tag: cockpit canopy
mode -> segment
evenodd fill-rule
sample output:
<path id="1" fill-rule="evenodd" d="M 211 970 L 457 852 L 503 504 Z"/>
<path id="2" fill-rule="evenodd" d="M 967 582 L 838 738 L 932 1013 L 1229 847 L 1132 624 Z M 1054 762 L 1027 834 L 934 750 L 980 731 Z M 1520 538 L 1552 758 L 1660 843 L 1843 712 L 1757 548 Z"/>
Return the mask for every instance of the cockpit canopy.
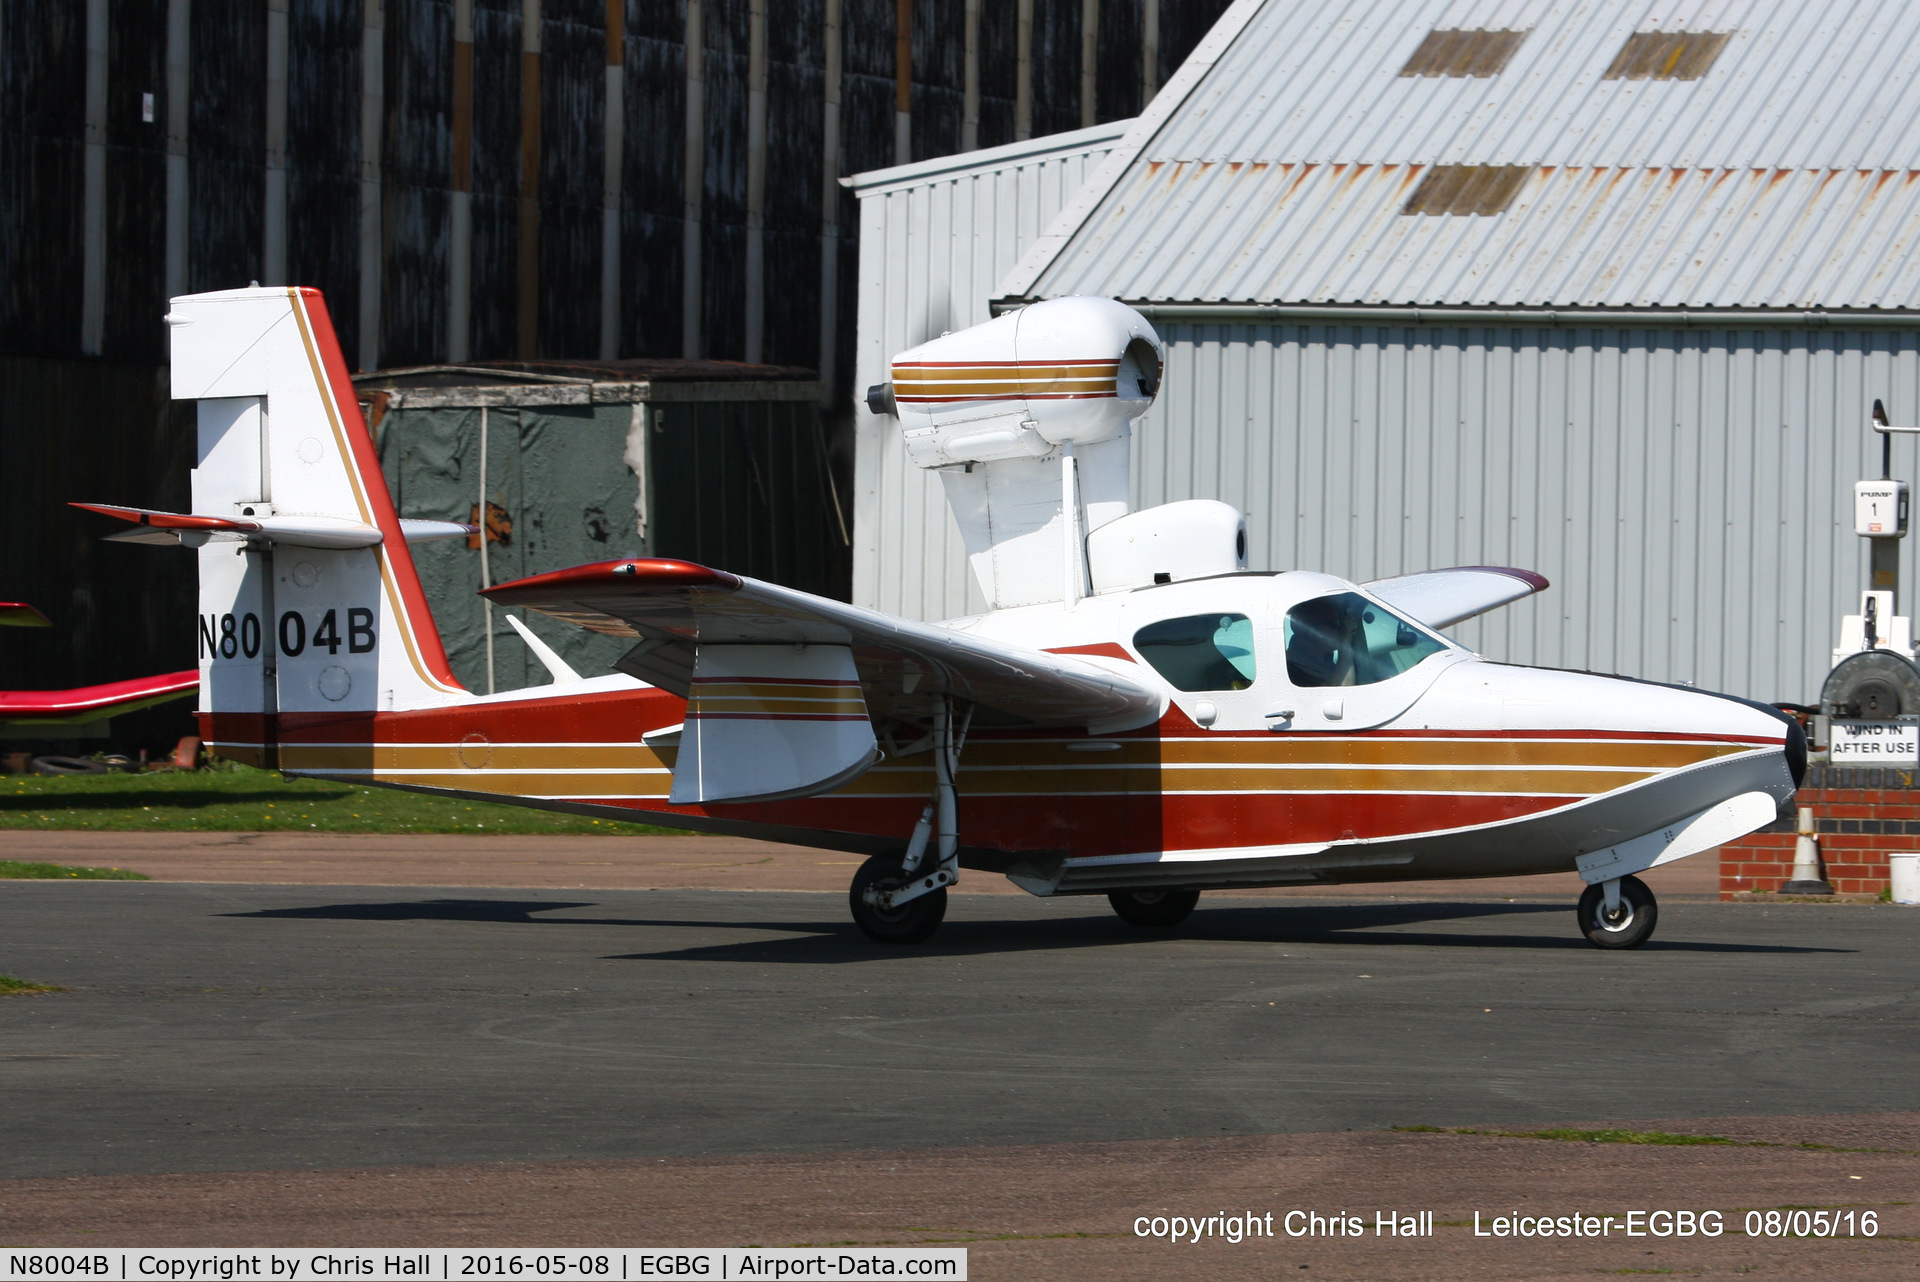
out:
<path id="1" fill-rule="evenodd" d="M 1399 676 L 1433 655 L 1450 649 L 1448 642 L 1358 592 L 1346 591 L 1311 597 L 1287 608 L 1282 620 L 1283 653 L 1288 681 L 1297 688 L 1313 688 L 1372 685 Z M 1138 629 L 1133 636 L 1134 649 L 1171 685 L 1182 692 L 1233 691 L 1251 688 L 1258 676 L 1256 624 L 1249 614 L 1217 611 L 1162 620 Z"/>

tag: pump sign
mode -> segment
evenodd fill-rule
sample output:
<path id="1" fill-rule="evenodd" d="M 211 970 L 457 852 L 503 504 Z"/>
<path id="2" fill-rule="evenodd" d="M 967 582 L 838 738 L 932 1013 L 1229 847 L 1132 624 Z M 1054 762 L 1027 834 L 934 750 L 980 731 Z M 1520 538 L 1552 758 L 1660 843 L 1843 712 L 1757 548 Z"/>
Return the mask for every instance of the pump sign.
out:
<path id="1" fill-rule="evenodd" d="M 1872 538 L 1903 537 L 1907 533 L 1908 514 L 1908 493 L 1905 481 L 1887 480 L 1870 480 L 1855 482 L 1855 534 Z"/>
<path id="2" fill-rule="evenodd" d="M 1831 721 L 1830 760 L 1834 765 L 1920 765 L 1920 721 L 1877 721 L 1836 719 Z"/>

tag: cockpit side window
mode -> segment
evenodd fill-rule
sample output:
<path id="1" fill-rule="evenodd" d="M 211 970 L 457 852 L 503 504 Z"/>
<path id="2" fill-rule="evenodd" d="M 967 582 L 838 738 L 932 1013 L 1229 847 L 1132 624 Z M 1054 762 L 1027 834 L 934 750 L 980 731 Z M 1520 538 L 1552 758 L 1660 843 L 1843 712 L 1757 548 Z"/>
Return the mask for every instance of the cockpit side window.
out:
<path id="1" fill-rule="evenodd" d="M 1289 680 L 1298 687 L 1358 686 L 1382 682 L 1407 671 L 1426 658 L 1447 648 L 1445 643 L 1382 606 L 1355 593 L 1341 593 L 1304 601 L 1291 609 L 1285 619 L 1285 649 Z"/>
<path id="2" fill-rule="evenodd" d="M 1213 613 L 1166 620 L 1144 627 L 1134 635 L 1134 647 L 1158 673 L 1179 691 L 1221 691 L 1246 689 L 1253 684 L 1256 672 L 1252 623 L 1246 615 Z"/>

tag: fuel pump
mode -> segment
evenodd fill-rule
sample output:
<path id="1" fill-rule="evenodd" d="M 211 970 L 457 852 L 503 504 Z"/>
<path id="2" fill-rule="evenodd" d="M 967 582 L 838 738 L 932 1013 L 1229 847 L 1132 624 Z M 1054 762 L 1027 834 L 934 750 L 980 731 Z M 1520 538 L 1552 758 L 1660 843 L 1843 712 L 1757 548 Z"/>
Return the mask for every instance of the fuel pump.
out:
<path id="1" fill-rule="evenodd" d="M 1854 531 L 1870 544 L 1870 579 L 1857 614 L 1843 616 L 1833 667 L 1822 689 L 1821 712 L 1829 721 L 1832 760 L 1837 763 L 1904 765 L 1920 764 L 1920 666 L 1916 666 L 1910 618 L 1900 613 L 1899 563 L 1901 543 L 1909 528 L 1908 483 L 1891 477 L 1891 446 L 1893 433 L 1920 433 L 1920 427 L 1891 426 L 1882 401 L 1874 401 L 1869 427 L 1881 438 L 1882 477 L 1854 483 Z"/>

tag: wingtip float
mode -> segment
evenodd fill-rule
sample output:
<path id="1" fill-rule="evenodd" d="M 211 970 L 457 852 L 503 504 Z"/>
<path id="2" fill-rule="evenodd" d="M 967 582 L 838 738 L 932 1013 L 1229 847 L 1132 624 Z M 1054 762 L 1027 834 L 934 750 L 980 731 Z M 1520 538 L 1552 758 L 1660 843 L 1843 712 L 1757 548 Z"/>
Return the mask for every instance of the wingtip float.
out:
<path id="1" fill-rule="evenodd" d="M 866 404 L 946 489 L 988 612 L 943 624 L 918 622 L 677 559 L 635 557 L 558 570 L 490 588 L 487 596 L 631 642 L 612 674 L 582 678 L 554 658 L 555 685 L 476 697 L 450 678 L 317 293 L 246 289 L 173 300 L 175 395 L 204 399 L 195 506 L 261 529 L 159 524 L 239 544 L 200 547 L 202 729 L 216 751 L 283 770 L 848 850 L 868 856 L 849 892 L 854 918 L 872 939 L 903 944 L 930 936 L 963 869 L 1002 874 L 1037 895 L 1106 893 L 1123 919 L 1148 927 L 1177 924 L 1206 889 L 1579 871 L 1590 886 L 1579 907 L 1581 931 L 1602 948 L 1637 946 L 1657 912 L 1637 873 L 1762 827 L 1792 797 L 1805 764 L 1798 727 L 1749 702 L 1647 683 L 1492 663 L 1449 640 L 1439 629 L 1547 589 L 1531 571 L 1475 565 L 1364 582 L 1252 566 L 1246 517 L 1225 503 L 1197 499 L 1131 512 L 1128 436 L 1163 387 L 1164 347 L 1144 317 L 1108 299 L 1041 302 L 900 354 Z M 357 526 L 382 536 L 351 547 L 273 536 L 270 519 Z M 244 511 L 273 494 L 275 518 Z"/>

